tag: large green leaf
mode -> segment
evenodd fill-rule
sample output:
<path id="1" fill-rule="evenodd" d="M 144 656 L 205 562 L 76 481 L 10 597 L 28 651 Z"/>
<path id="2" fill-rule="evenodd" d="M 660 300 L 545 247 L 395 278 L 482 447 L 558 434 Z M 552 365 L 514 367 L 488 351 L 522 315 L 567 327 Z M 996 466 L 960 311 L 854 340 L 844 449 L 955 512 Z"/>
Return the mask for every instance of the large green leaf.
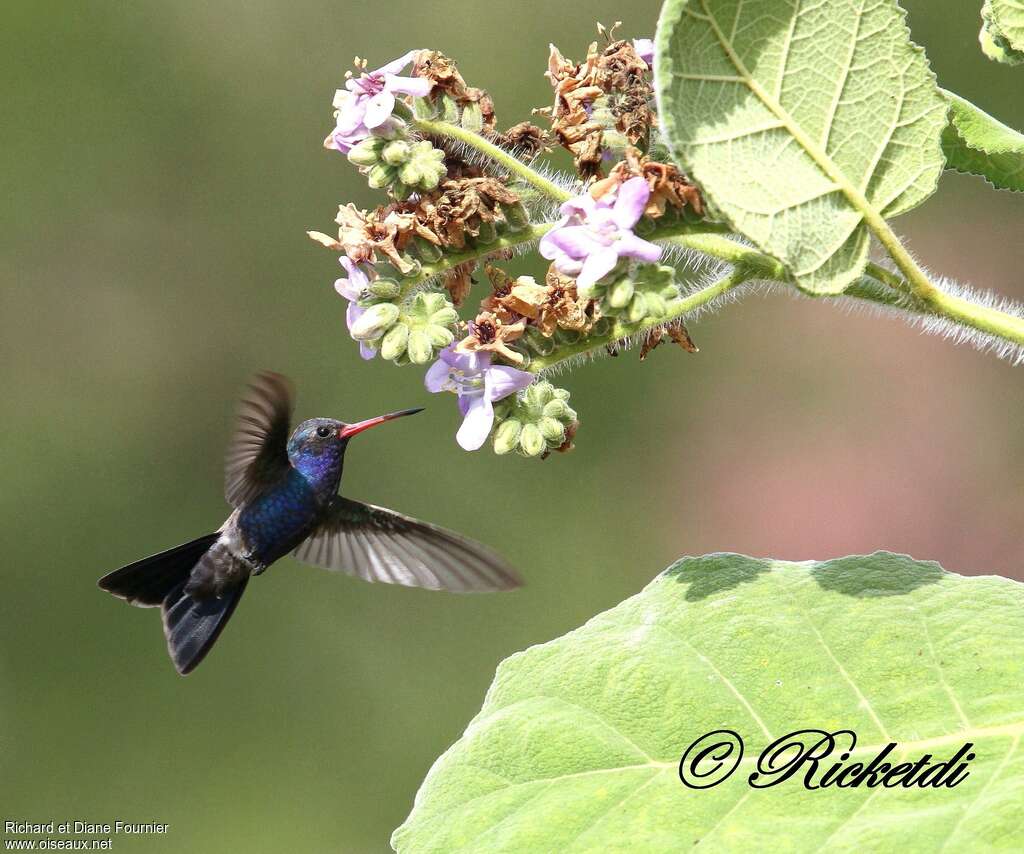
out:
<path id="1" fill-rule="evenodd" d="M 395 833 L 391 842 L 398 852 L 660 852 L 685 850 L 699 841 L 708 851 L 1015 851 L 1024 837 L 1024 751 L 1018 748 L 1024 729 L 1024 585 L 997 577 L 965 578 L 905 557 L 880 553 L 819 563 L 789 563 L 724 554 L 680 561 L 633 597 L 567 635 L 513 656 L 501 664 L 479 715 L 429 772 L 407 820 Z M 852 728 L 860 738 L 851 761 L 865 761 L 893 740 L 898 757 L 948 759 L 967 741 L 975 745 L 968 778 L 954 788 L 855 788 L 808 791 L 796 779 L 764 790 L 746 784 L 760 750 L 778 736 L 809 727 L 831 730 Z M 738 732 L 747 749 L 737 772 L 713 789 L 684 788 L 676 772 L 683 750 L 701 735 L 727 727 Z"/>
<path id="2" fill-rule="evenodd" d="M 660 120 L 673 155 L 699 183 L 715 209 L 760 248 L 785 263 L 801 288 L 814 293 L 840 293 L 860 276 L 867 262 L 870 229 L 886 229 L 884 218 L 912 208 L 933 192 L 944 164 L 939 142 L 947 111 L 922 50 L 910 41 L 903 10 L 892 0 L 666 0 L 658 25 L 655 68 Z"/>
<path id="3" fill-rule="evenodd" d="M 980 36 L 981 48 L 989 58 L 1008 64 L 1017 65 L 1024 63 L 1024 0 L 986 0 L 982 12 L 983 25 Z"/>
<path id="4" fill-rule="evenodd" d="M 968 101 L 950 92 L 944 92 L 951 104 L 950 121 L 943 133 L 942 141 L 948 167 L 958 171 L 984 177 L 998 189 L 1024 191 L 1024 135 L 1001 123 Z"/>

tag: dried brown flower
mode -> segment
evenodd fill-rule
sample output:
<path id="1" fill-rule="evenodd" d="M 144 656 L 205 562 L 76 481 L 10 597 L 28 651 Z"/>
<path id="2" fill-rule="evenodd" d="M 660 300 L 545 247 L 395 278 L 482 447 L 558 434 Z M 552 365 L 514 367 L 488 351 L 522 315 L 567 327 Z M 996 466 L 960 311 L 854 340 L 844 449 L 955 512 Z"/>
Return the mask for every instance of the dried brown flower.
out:
<path id="1" fill-rule="evenodd" d="M 541 128 L 529 122 L 524 121 L 514 125 L 503 133 L 496 132 L 491 135 L 491 141 L 504 148 L 515 150 L 522 153 L 524 157 L 531 158 L 541 153 L 546 147 L 546 134 Z"/>
<path id="2" fill-rule="evenodd" d="M 665 326 L 648 331 L 645 335 L 642 343 L 639 357 L 642 362 L 648 355 L 667 338 L 678 344 L 688 353 L 694 353 L 699 352 L 681 318 L 677 319 Z"/>
<path id="3" fill-rule="evenodd" d="M 634 145 L 646 138 L 656 119 L 649 106 L 652 90 L 647 74 L 648 68 L 628 40 L 611 41 L 599 51 L 597 43 L 590 44 L 585 62 L 577 65 L 568 60 L 552 45 L 546 74 L 554 87 L 555 97 L 552 107 L 544 111 L 551 116 L 553 136 L 574 155 L 577 170 L 586 178 L 600 174 L 602 148 L 604 132 L 615 129 Z M 611 120 L 599 121 L 594 107 L 598 101 Z"/>
<path id="4" fill-rule="evenodd" d="M 416 221 L 437 238 L 435 242 L 447 248 L 460 249 L 466 248 L 466 235 L 478 236 L 483 223 L 493 223 L 502 216 L 500 205 L 513 205 L 519 202 L 519 197 L 493 176 L 471 178 L 449 179 L 441 183 L 437 192 L 426 195 L 419 202 L 416 209 Z"/>
<path id="5" fill-rule="evenodd" d="M 400 205 L 382 206 L 370 212 L 361 211 L 351 204 L 340 207 L 336 218 L 339 228 L 337 240 L 319 232 L 307 232 L 311 238 L 322 245 L 343 252 L 355 263 L 367 262 L 373 263 L 378 260 L 378 253 L 402 273 L 408 273 L 415 269 L 415 264 L 403 251 L 417 233 L 422 233 L 412 212 L 403 210 Z M 430 235 L 423 234 L 428 240 Z"/>
<path id="6" fill-rule="evenodd" d="M 456 350 L 463 353 L 480 352 L 492 352 L 515 364 L 521 364 L 524 360 L 524 356 L 507 346 L 520 337 L 525 329 L 525 319 L 511 325 L 505 323 L 494 313 L 482 312 L 470 325 L 470 334 L 457 345 Z"/>
<path id="7" fill-rule="evenodd" d="M 664 215 L 667 205 L 679 210 L 687 206 L 691 207 L 699 216 L 704 214 L 704 204 L 700 192 L 675 165 L 653 161 L 632 147 L 627 149 L 625 158 L 610 171 L 608 180 L 620 183 L 637 176 L 644 177 L 652 191 L 644 213 L 649 217 L 656 219 Z"/>
<path id="8" fill-rule="evenodd" d="M 444 275 L 443 285 L 448 292 L 454 306 L 459 307 L 463 304 L 472 287 L 473 281 L 472 275 L 476 266 L 476 261 L 468 261 L 452 268 Z"/>

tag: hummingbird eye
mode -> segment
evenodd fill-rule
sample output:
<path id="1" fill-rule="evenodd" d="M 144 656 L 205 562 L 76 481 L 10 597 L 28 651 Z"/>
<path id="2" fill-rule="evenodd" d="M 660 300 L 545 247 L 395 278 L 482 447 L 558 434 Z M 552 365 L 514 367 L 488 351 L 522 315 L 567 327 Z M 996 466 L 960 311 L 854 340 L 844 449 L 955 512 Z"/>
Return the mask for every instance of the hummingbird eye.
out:
<path id="1" fill-rule="evenodd" d="M 320 438 L 327 438 L 331 435 L 333 431 L 327 426 L 322 425 L 316 428 L 316 435 Z"/>

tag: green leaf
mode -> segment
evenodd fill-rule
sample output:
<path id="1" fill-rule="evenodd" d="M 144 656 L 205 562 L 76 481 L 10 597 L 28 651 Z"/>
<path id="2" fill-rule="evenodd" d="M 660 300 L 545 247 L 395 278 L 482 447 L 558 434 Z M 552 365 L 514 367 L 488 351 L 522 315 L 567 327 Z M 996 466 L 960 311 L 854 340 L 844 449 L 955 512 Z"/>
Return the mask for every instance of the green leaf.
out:
<path id="1" fill-rule="evenodd" d="M 565 636 L 515 655 L 501 664 L 481 710 L 458 741 L 434 764 L 419 792 L 410 816 L 391 838 L 398 852 L 661 852 L 682 850 L 701 840 L 709 851 L 939 851 L 1011 850 L 1021 838 L 1024 755 L 1024 585 L 1000 577 L 962 577 L 900 555 L 878 553 L 823 562 L 790 563 L 723 554 L 680 560 L 638 594 Z M 808 728 L 855 730 L 859 739 L 851 761 L 866 762 L 892 740 L 896 757 L 950 759 L 966 741 L 974 744 L 969 776 L 955 788 L 851 788 L 808 791 L 798 779 L 760 790 L 747 785 L 759 752 L 776 737 Z M 704 734 L 725 728 L 735 730 L 745 742 L 744 760 L 733 775 L 712 789 L 687 789 L 677 776 L 683 750 Z"/>
<path id="2" fill-rule="evenodd" d="M 1024 0 L 986 0 L 982 10 L 983 25 L 979 38 L 983 52 L 991 59 L 1010 65 L 1018 65 L 1024 62 Z"/>
<path id="3" fill-rule="evenodd" d="M 953 93 L 943 91 L 951 104 L 950 121 L 943 133 L 942 142 L 948 168 L 985 178 L 998 189 L 1024 192 L 1024 136 L 990 116 L 970 102 Z"/>
<path id="4" fill-rule="evenodd" d="M 894 0 L 667 0 L 662 10 L 657 37 L 655 71 L 660 121 L 674 156 L 699 183 L 716 210 L 739 232 L 789 268 L 797 285 L 812 293 L 840 293 L 860 276 L 867 262 L 870 230 L 893 238 L 883 218 L 911 209 L 932 193 L 944 165 L 939 142 L 947 111 L 922 50 L 910 42 L 903 11 Z"/>

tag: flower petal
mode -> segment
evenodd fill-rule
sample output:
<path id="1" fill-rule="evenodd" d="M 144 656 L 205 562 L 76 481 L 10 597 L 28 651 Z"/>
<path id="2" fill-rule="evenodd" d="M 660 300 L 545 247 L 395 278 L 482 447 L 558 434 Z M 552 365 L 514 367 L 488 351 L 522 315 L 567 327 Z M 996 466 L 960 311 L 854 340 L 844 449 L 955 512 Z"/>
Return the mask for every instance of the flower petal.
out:
<path id="1" fill-rule="evenodd" d="M 365 313 L 366 309 L 353 301 L 349 303 L 346 312 L 346 322 L 347 326 L 350 331 L 354 323 Z"/>
<path id="2" fill-rule="evenodd" d="M 380 77 L 384 77 L 388 75 L 395 75 L 402 71 L 406 66 L 413 62 L 417 55 L 423 49 L 412 49 L 402 56 L 382 66 L 376 70 L 370 73 L 370 76 Z"/>
<path id="3" fill-rule="evenodd" d="M 505 366 L 500 365 L 489 368 L 485 373 L 485 394 L 492 401 L 497 401 L 529 386 L 535 380 L 535 375 L 529 372 L 519 370 Z"/>
<path id="4" fill-rule="evenodd" d="M 420 97 L 424 97 L 430 93 L 433 84 L 428 78 L 408 77 L 389 75 L 385 79 L 385 91 L 393 93 L 402 93 Z"/>
<path id="5" fill-rule="evenodd" d="M 614 207 L 614 220 L 619 227 L 624 229 L 631 228 L 642 216 L 650 195 L 650 189 L 645 178 L 640 177 L 634 177 L 623 183 L 619 188 Z"/>
<path id="6" fill-rule="evenodd" d="M 594 231 L 585 226 L 567 226 L 559 229 L 552 229 L 542 238 L 542 242 L 547 240 L 547 251 L 563 253 L 576 260 L 584 259 L 590 255 L 601 250 L 606 245 L 600 241 Z M 542 255 L 547 258 L 554 259 L 558 254 L 544 255 L 543 250 Z"/>
<path id="7" fill-rule="evenodd" d="M 363 123 L 367 128 L 372 129 L 381 125 L 390 117 L 395 105 L 395 96 L 389 92 L 383 90 L 366 101 L 365 114 L 363 118 Z"/>
<path id="8" fill-rule="evenodd" d="M 604 247 L 599 251 L 589 256 L 583 264 L 582 268 L 577 278 L 577 286 L 587 288 L 609 273 L 617 265 L 619 255 L 616 246 Z"/>
<path id="9" fill-rule="evenodd" d="M 654 49 L 654 43 L 652 39 L 646 38 L 632 40 L 632 45 L 639 58 L 643 60 L 649 67 L 653 67 Z"/>
<path id="10" fill-rule="evenodd" d="M 470 451 L 479 449 L 485 442 L 493 425 L 494 416 L 492 404 L 484 394 L 470 398 L 469 407 L 462 424 L 456 435 L 457 442 L 465 450 Z"/>
<path id="11" fill-rule="evenodd" d="M 360 341 L 360 354 L 363 360 L 371 360 L 376 356 L 377 350 L 370 342 L 364 341 Z"/>
<path id="12" fill-rule="evenodd" d="M 662 254 L 662 247 L 627 232 L 622 234 L 617 244 L 618 251 L 620 255 L 634 258 L 648 262 L 654 262 L 660 259 Z"/>
<path id="13" fill-rule="evenodd" d="M 427 371 L 424 380 L 425 389 L 432 393 L 438 393 L 448 389 L 450 366 L 444 361 L 438 358 L 430 367 Z"/>

